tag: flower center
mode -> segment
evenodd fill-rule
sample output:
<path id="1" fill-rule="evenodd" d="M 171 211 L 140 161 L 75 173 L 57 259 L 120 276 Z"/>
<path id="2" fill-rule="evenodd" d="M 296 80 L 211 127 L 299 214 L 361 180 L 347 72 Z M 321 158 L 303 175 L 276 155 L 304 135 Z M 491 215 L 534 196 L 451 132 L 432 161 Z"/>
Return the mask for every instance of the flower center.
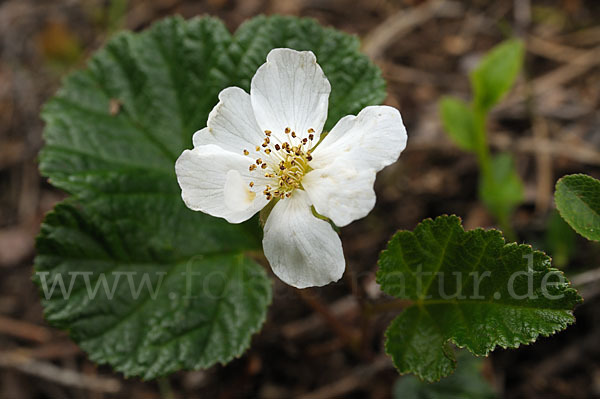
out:
<path id="1" fill-rule="evenodd" d="M 308 138 L 300 138 L 288 127 L 283 131 L 289 138 L 289 140 L 281 142 L 277 137 L 273 136 L 271 130 L 264 130 L 265 136 L 264 142 L 254 150 L 260 155 L 249 167 L 250 172 L 264 173 L 264 177 L 270 181 L 270 184 L 266 184 L 265 188 L 263 192 L 267 199 L 278 198 L 280 199 L 289 198 L 295 189 L 301 187 L 301 182 L 304 175 L 309 169 L 308 163 L 312 160 L 311 151 L 314 138 L 314 129 L 308 129 Z M 249 184 L 250 188 L 254 187 L 255 183 L 252 180 Z M 244 155 L 251 156 L 249 151 L 245 149 Z M 261 158 L 262 153 L 266 159 Z"/>

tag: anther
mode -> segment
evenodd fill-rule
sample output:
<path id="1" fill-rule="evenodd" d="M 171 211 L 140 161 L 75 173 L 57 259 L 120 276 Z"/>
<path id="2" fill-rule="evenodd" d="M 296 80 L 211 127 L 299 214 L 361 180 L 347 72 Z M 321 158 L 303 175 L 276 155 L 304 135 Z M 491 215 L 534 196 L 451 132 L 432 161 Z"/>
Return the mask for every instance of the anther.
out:
<path id="1" fill-rule="evenodd" d="M 254 182 L 251 181 L 249 184 L 250 187 L 252 188 L 254 186 Z"/>
<path id="2" fill-rule="evenodd" d="M 262 169 L 266 169 L 267 168 L 267 164 L 265 163 L 264 162 L 261 166 Z"/>
<path id="3" fill-rule="evenodd" d="M 243 150 L 243 154 L 247 156 L 248 154 L 249 156 L 249 151 L 245 149 Z"/>
<path id="4" fill-rule="evenodd" d="M 270 154 L 271 153 L 271 149 L 267 148 L 266 147 L 265 152 L 266 154 Z"/>
<path id="5" fill-rule="evenodd" d="M 265 130 L 264 133 L 268 136 L 270 136 L 272 132 L 269 130 Z"/>
<path id="6" fill-rule="evenodd" d="M 309 128 L 308 131 L 308 133 L 314 133 L 315 132 L 313 128 Z"/>
<path id="7" fill-rule="evenodd" d="M 290 133 L 290 128 L 288 127 L 285 128 L 285 133 L 288 134 Z"/>
<path id="8" fill-rule="evenodd" d="M 294 138 L 296 138 L 296 134 L 293 130 L 291 133 L 291 136 Z"/>
<path id="9" fill-rule="evenodd" d="M 275 148 L 278 152 L 281 148 L 279 144 L 275 144 Z"/>
<path id="10" fill-rule="evenodd" d="M 314 138 L 314 134 L 309 134 L 309 139 L 312 141 Z"/>
<path id="11" fill-rule="evenodd" d="M 256 146 L 256 149 L 254 149 L 258 152 L 260 152 L 261 149 L 260 146 Z"/>
<path id="12" fill-rule="evenodd" d="M 260 158 L 259 157 L 256 161 L 256 164 L 259 165 L 262 163 L 262 159 Z"/>
<path id="13" fill-rule="evenodd" d="M 254 164 L 253 164 L 249 166 L 249 171 L 252 171 L 256 169 L 258 167 Z"/>

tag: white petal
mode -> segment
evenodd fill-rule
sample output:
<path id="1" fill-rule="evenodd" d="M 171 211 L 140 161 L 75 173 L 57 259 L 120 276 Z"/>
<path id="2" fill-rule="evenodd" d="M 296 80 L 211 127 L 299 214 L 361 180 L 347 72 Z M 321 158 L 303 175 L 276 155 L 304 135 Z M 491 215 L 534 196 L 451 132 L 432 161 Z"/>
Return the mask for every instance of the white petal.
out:
<path id="1" fill-rule="evenodd" d="M 356 116 L 346 116 L 339 121 L 313 152 L 313 159 L 310 166 L 315 169 L 326 167 L 339 160 L 345 160 L 348 164 L 352 164 L 357 170 L 364 169 L 373 169 L 377 171 L 396 161 L 406 146 L 407 136 L 399 111 L 392 107 L 386 106 L 370 106 L 365 108 Z"/>
<path id="2" fill-rule="evenodd" d="M 288 128 L 295 132 L 299 138 L 306 137 L 308 129 L 314 129 L 317 141 L 327 117 L 328 100 L 331 89 L 330 85 L 321 68 L 317 63 L 315 55 L 309 51 L 297 51 L 289 49 L 274 49 L 267 55 L 267 62 L 258 69 L 251 82 L 251 101 L 258 124 L 262 130 L 271 130 L 276 137 L 283 141 L 289 140 L 283 131 Z"/>
<path id="3" fill-rule="evenodd" d="M 261 131 L 256 121 L 250 100 L 250 95 L 238 87 L 230 87 L 223 90 L 219 93 L 219 102 L 213 109 L 209 115 L 207 127 L 195 133 L 193 137 L 194 146 L 213 144 L 237 154 L 241 154 L 245 148 L 250 152 L 254 152 L 256 146 L 262 144 L 265 137 L 264 132 Z"/>
<path id="4" fill-rule="evenodd" d="M 350 164 L 341 159 L 325 168 L 313 170 L 304 176 L 302 184 L 315 208 L 318 213 L 329 218 L 338 226 L 343 227 L 355 220 L 365 216 L 374 208 L 376 197 L 373 187 L 375 181 L 376 171 L 372 169 L 356 169 Z"/>
<path id="5" fill-rule="evenodd" d="M 304 288 L 312 286 L 322 286 L 340 279 L 345 269 L 345 262 L 341 242 L 338 235 L 328 223 L 315 217 L 312 213 L 307 194 L 301 190 L 295 190 L 291 197 L 280 201 L 276 204 L 268 218 L 264 230 L 263 246 L 265 254 L 275 274 L 284 282 L 298 288 Z"/>
<path id="6" fill-rule="evenodd" d="M 251 207 L 256 197 L 256 192 L 252 191 L 249 186 L 247 181 L 245 181 L 237 170 L 231 170 L 227 172 L 227 174 L 224 189 L 224 200 L 227 207 L 232 211 L 241 212 Z"/>
<path id="7" fill-rule="evenodd" d="M 182 191 L 182 197 L 186 205 L 191 209 L 201 211 L 217 217 L 221 217 L 232 223 L 239 223 L 248 219 L 265 206 L 268 202 L 264 195 L 256 195 L 252 201 L 238 201 L 233 209 L 228 206 L 236 202 L 230 199 L 226 200 L 225 190 L 227 184 L 229 195 L 236 192 L 241 192 L 239 187 L 233 188 L 242 181 L 247 184 L 251 181 L 256 181 L 257 176 L 248 171 L 250 158 L 224 150 L 216 145 L 206 145 L 196 147 L 192 150 L 185 150 L 178 159 L 175 166 L 177 179 Z M 236 171 L 237 175 L 231 175 L 229 171 Z M 260 184 L 256 184 L 256 191 L 260 190 Z M 247 205 L 244 209 L 243 204 Z"/>

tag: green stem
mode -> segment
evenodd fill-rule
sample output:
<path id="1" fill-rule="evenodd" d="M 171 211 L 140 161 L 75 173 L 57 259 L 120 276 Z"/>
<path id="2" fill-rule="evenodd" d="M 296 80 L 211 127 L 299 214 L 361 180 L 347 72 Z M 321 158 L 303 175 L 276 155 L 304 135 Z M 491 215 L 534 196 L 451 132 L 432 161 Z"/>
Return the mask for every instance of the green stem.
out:
<path id="1" fill-rule="evenodd" d="M 476 104 L 472 104 L 473 109 L 476 135 L 476 152 L 481 173 L 481 181 L 486 180 L 495 184 L 491 163 L 491 158 L 486 129 L 487 111 Z M 516 241 L 516 235 L 510 224 L 510 215 L 506 212 L 494 212 L 497 221 L 507 240 L 508 241 Z"/>
<path id="2" fill-rule="evenodd" d="M 486 124 L 487 112 L 474 104 L 474 115 L 476 135 L 476 151 L 479 164 L 483 179 L 484 178 L 491 178 L 491 166 L 489 146 L 487 140 Z"/>

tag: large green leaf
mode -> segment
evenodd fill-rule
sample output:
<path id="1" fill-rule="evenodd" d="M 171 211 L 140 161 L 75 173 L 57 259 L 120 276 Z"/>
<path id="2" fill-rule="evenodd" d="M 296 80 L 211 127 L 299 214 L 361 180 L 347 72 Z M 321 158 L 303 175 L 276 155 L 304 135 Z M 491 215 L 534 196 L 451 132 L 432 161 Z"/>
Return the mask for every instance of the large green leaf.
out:
<path id="1" fill-rule="evenodd" d="M 126 374 L 151 378 L 183 368 L 193 369 L 207 367 L 217 362 L 226 363 L 243 352 L 250 342 L 251 335 L 259 330 L 266 317 L 266 309 L 271 300 L 271 285 L 263 268 L 239 252 L 255 245 L 256 238 L 252 231 L 244 231 L 226 223 L 212 223 L 208 216 L 197 217 L 170 198 L 143 204 L 134 198 L 112 195 L 83 210 L 70 201 L 63 203 L 47 216 L 38 239 L 35 278 L 42 292 L 47 320 L 56 326 L 69 330 L 72 338 L 88 353 L 93 361 L 109 364 Z M 195 226 L 187 222 L 188 217 L 200 224 Z M 149 217 L 152 212 L 161 216 L 155 218 Z"/>
<path id="2" fill-rule="evenodd" d="M 504 95 L 509 91 L 519 73 L 523 63 L 524 51 L 524 45 L 519 39 L 512 39 L 504 42 L 497 46 L 484 56 L 480 63 L 471 75 L 471 82 L 474 93 L 474 102 L 477 108 L 484 110 L 488 110 L 501 100 Z"/>
<path id="3" fill-rule="evenodd" d="M 426 383 L 413 376 L 406 376 L 399 378 L 394 387 L 394 399 L 493 399 L 498 397 L 490 383 L 484 379 L 482 374 L 483 362 L 481 358 L 474 357 L 467 351 L 460 351 L 457 357 L 459 361 L 456 372 L 447 378 L 435 383 Z"/>
<path id="4" fill-rule="evenodd" d="M 238 226 L 187 209 L 182 202 L 174 171 L 175 160 L 183 150 L 192 146 L 191 134 L 204 126 L 220 90 L 231 85 L 248 89 L 251 78 L 273 47 L 284 47 L 313 50 L 333 86 L 327 126 L 331 127 L 344 114 L 355 114 L 367 105 L 383 100 L 384 84 L 379 71 L 359 50 L 357 38 L 321 26 L 313 20 L 288 17 L 258 17 L 244 24 L 233 37 L 218 19 L 204 18 L 189 20 L 169 17 L 141 33 L 120 33 L 91 58 L 86 69 L 67 77 L 57 95 L 46 104 L 43 113 L 46 144 L 40 156 L 40 170 L 56 186 L 72 193 L 72 198 L 48 215 L 39 238 L 35 280 L 41 288 L 46 317 L 53 324 L 67 330 L 95 361 L 110 364 L 127 375 L 139 375 L 149 378 L 181 368 L 207 367 L 240 355 L 264 320 L 271 295 L 269 279 L 255 263 L 242 255 L 260 248 L 261 233 L 256 220 Z M 145 275 L 151 285 L 162 284 L 156 295 L 146 288 L 132 295 L 130 279 L 137 288 L 144 284 Z M 51 294 L 49 290 L 61 277 L 67 288 L 73 280 L 73 292 L 64 299 L 58 284 Z M 99 287 L 92 300 L 85 281 L 92 288 Z M 187 270 L 194 274 L 191 280 L 180 273 Z M 114 288 L 114 296 L 103 287 Z"/>
<path id="5" fill-rule="evenodd" d="M 550 260 L 544 253 L 533 251 L 529 245 L 506 244 L 499 231 L 478 229 L 464 232 L 458 217 L 442 216 L 432 220 L 425 220 L 412 231 L 399 231 L 391 240 L 387 249 L 380 255 L 377 281 L 386 293 L 413 303 L 392 322 L 386 333 L 386 350 L 392 357 L 396 366 L 401 373 L 411 372 L 428 381 L 434 381 L 451 373 L 455 367 L 455 359 L 451 343 L 467 348 L 476 355 L 486 355 L 497 346 L 514 347 L 534 341 L 540 334 L 546 336 L 564 328 L 573 321 L 572 310 L 581 299 L 559 271 L 550 267 Z"/>
<path id="6" fill-rule="evenodd" d="M 580 174 L 566 176 L 560 179 L 556 184 L 555 197 L 556 206 L 562 216 L 576 232 L 590 240 L 600 241 L 600 181 L 589 176 Z"/>

